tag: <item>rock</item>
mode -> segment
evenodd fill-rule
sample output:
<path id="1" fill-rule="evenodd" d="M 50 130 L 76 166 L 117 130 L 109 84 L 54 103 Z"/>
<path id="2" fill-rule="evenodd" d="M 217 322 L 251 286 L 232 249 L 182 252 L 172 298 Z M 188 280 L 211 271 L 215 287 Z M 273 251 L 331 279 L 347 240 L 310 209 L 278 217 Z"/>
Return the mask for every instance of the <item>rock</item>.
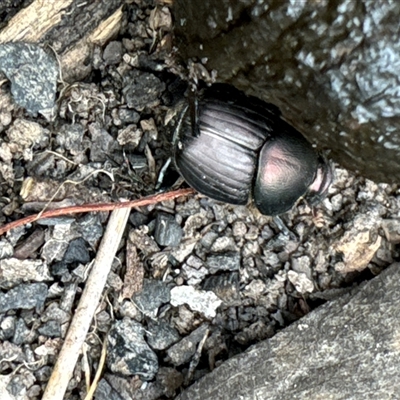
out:
<path id="1" fill-rule="evenodd" d="M 240 268 L 240 264 L 241 258 L 239 253 L 225 253 L 227 254 L 211 256 L 207 258 L 206 265 L 209 269 L 209 274 L 214 274 L 221 271 L 238 271 Z"/>
<path id="2" fill-rule="evenodd" d="M 309 279 L 305 273 L 292 271 L 288 271 L 288 277 L 289 281 L 293 284 L 298 292 L 302 294 L 309 293 L 310 293 L 314 290 L 314 286 L 313 281 Z"/>
<path id="3" fill-rule="evenodd" d="M 215 317 L 216 313 L 216 309 L 220 306 L 222 302 L 213 292 L 209 292 L 201 290 L 197 290 L 191 286 L 182 285 L 174 287 L 171 291 L 171 299 L 170 301 L 173 306 L 178 306 L 183 304 L 187 304 L 193 311 L 197 311 L 204 315 L 208 319 Z"/>
<path id="4" fill-rule="evenodd" d="M 218 2 L 207 0 L 200 3 L 176 0 L 174 6 L 176 44 L 183 59 L 206 60 L 204 64 L 190 62 L 191 73 L 211 81 L 214 69 L 219 82 L 227 82 L 251 94 L 277 105 L 285 118 L 309 139 L 316 142 L 320 148 L 330 148 L 330 156 L 342 165 L 376 181 L 397 183 L 400 177 L 400 101 L 398 94 L 400 83 L 398 71 L 400 64 L 400 47 L 397 20 L 400 10 L 400 3 L 394 2 L 383 6 L 378 2 L 363 2 L 340 0 L 333 5 L 329 2 L 315 4 L 311 2 L 285 0 L 272 3 L 265 2 L 225 0 Z"/>
<path id="5" fill-rule="evenodd" d="M 397 379 L 397 372 L 400 367 L 400 349 L 397 345 L 400 326 L 400 310 L 398 306 L 398 296 L 400 289 L 400 264 L 396 263 L 382 273 L 377 277 L 337 299 L 322 306 L 291 325 L 271 338 L 252 347 L 246 352 L 231 358 L 177 397 L 177 400 L 198 400 L 208 398 L 216 398 L 223 400 L 266 398 L 270 400 L 323 398 L 338 399 L 360 399 L 367 398 L 388 399 L 400 391 L 400 383 Z M 362 380 L 355 380 L 354 376 L 363 376 Z"/>
<path id="6" fill-rule="evenodd" d="M 240 300 L 240 294 L 239 277 L 237 272 L 233 272 L 231 273 L 226 273 L 215 275 L 210 276 L 205 279 L 202 285 L 202 289 L 213 292 L 223 301 L 224 305 L 228 305 L 231 306 L 237 304 Z"/>
<path id="7" fill-rule="evenodd" d="M 158 213 L 156 218 L 156 222 L 154 238 L 160 246 L 165 246 L 174 247 L 178 246 L 181 241 L 183 233 L 182 229 L 176 221 L 173 215 L 162 213 Z"/>
<path id="8" fill-rule="evenodd" d="M 34 113 L 40 112 L 46 116 L 50 115 L 55 104 L 56 87 L 59 67 L 57 61 L 46 52 L 38 45 L 31 43 L 6 43 L 0 45 L 0 68 L 7 76 L 11 83 L 11 89 L 15 102 L 26 109 L 30 113 Z"/>
<path id="9" fill-rule="evenodd" d="M 153 317 L 157 314 L 158 309 L 161 305 L 170 301 L 170 290 L 164 282 L 156 280 L 152 280 L 144 279 L 143 287 L 142 291 L 134 295 L 132 299 L 141 312 L 142 312 L 146 315 Z"/>
<path id="10" fill-rule="evenodd" d="M 101 379 L 96 389 L 95 394 L 95 398 L 99 400 L 123 400 L 123 397 L 120 396 L 116 390 L 112 388 L 110 384 L 104 379 Z"/>
<path id="11" fill-rule="evenodd" d="M 181 365 L 189 361 L 196 351 L 197 344 L 202 340 L 208 329 L 208 324 L 203 324 L 189 335 L 184 338 L 173 346 L 167 351 L 168 359 L 171 363 L 177 366 Z"/>
<path id="12" fill-rule="evenodd" d="M 63 261 L 67 264 L 74 263 L 72 262 L 78 263 L 85 264 L 90 261 L 90 257 L 86 241 L 82 238 L 78 238 L 73 240 L 69 243 L 68 247 L 64 255 Z"/>
<path id="13" fill-rule="evenodd" d="M 122 47 L 122 43 L 118 41 L 111 41 L 105 48 L 103 54 L 103 58 L 106 64 L 109 65 L 117 64 L 121 61 L 122 57 L 123 48 Z"/>
<path id="14" fill-rule="evenodd" d="M 61 337 L 61 327 L 60 322 L 54 320 L 50 320 L 38 328 L 38 333 L 47 337 L 51 337 L 52 338 L 57 337 Z"/>
<path id="15" fill-rule="evenodd" d="M 108 346 L 107 362 L 108 368 L 112 371 L 126 376 L 133 375 L 138 375 L 145 380 L 152 380 L 156 374 L 158 369 L 158 359 L 156 355 L 147 344 L 144 339 L 144 328 L 138 323 L 125 318 L 121 321 L 116 321 L 111 329 L 108 337 L 109 347 Z"/>
<path id="16" fill-rule="evenodd" d="M 159 80 L 156 76 L 150 73 L 143 72 L 136 70 L 132 70 L 125 74 L 124 78 L 123 93 L 126 99 L 126 102 L 129 108 L 132 108 L 138 111 L 142 111 L 145 107 L 149 107 L 158 105 L 160 101 L 159 99 L 162 93 L 165 89 L 165 84 Z"/>
<path id="17" fill-rule="evenodd" d="M 23 282 L 34 281 L 38 282 L 45 281 L 49 281 L 53 280 L 46 263 L 41 260 L 20 260 L 16 258 L 9 258 L 0 261 L 0 285 L 14 285 Z"/>
<path id="18" fill-rule="evenodd" d="M 5 293 L 0 293 L 0 312 L 5 312 L 9 310 L 24 309 L 41 308 L 43 305 L 48 293 L 48 289 L 46 284 L 42 283 L 35 283 L 31 284 L 21 284 Z"/>
<path id="19" fill-rule="evenodd" d="M 400 219 L 384 219 L 386 220 L 382 220 L 382 228 L 384 232 L 385 236 L 389 243 L 397 244 L 400 243 Z"/>
<path id="20" fill-rule="evenodd" d="M 150 320 L 146 330 L 146 335 L 148 344 L 155 350 L 165 350 L 180 339 L 179 333 L 165 321 L 161 320 L 157 321 Z"/>
<path id="21" fill-rule="evenodd" d="M 157 383 L 159 383 L 167 397 L 173 397 L 177 389 L 182 385 L 183 381 L 183 377 L 181 373 L 172 368 L 164 367 L 159 369 L 159 371 L 156 377 Z"/>

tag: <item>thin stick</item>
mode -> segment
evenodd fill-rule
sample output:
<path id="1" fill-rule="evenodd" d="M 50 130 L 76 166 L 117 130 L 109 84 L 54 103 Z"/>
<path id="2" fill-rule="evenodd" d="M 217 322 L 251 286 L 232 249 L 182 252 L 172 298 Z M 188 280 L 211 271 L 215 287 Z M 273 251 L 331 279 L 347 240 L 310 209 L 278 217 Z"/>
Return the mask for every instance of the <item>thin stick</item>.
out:
<path id="1" fill-rule="evenodd" d="M 73 318 L 57 361 L 43 396 L 42 400 L 58 400 L 63 399 L 66 390 L 73 373 L 80 351 L 85 339 L 105 285 L 110 269 L 127 222 L 130 210 L 125 208 L 112 211 L 107 228 L 101 243 L 91 272 L 87 281 L 78 306 Z"/>
<path id="2" fill-rule="evenodd" d="M 97 211 L 110 211 L 123 208 L 130 208 L 155 204 L 159 202 L 173 199 L 195 193 L 194 189 L 181 189 L 175 191 L 149 196 L 144 198 L 126 202 L 114 203 L 84 204 L 84 205 L 65 207 L 47 211 L 25 217 L 7 224 L 0 227 L 0 236 L 12 229 L 41 219 L 77 213 L 83 213 Z"/>

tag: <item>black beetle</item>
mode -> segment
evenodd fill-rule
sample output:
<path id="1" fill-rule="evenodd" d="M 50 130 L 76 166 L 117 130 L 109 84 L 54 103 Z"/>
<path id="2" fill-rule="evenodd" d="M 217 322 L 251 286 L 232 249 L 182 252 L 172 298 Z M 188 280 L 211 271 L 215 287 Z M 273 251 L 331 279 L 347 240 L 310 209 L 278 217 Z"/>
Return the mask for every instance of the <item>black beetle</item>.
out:
<path id="1" fill-rule="evenodd" d="M 246 205 L 251 196 L 262 214 L 274 216 L 286 212 L 302 197 L 307 197 L 313 204 L 322 199 L 332 180 L 332 174 L 330 166 L 313 148 L 309 142 L 295 129 L 280 118 L 279 110 L 273 105 L 247 95 L 231 86 L 223 84 L 215 84 L 203 91 L 191 106 L 187 105 L 182 112 L 174 137 L 174 156 L 176 167 L 188 184 L 204 195 L 228 203 Z"/>

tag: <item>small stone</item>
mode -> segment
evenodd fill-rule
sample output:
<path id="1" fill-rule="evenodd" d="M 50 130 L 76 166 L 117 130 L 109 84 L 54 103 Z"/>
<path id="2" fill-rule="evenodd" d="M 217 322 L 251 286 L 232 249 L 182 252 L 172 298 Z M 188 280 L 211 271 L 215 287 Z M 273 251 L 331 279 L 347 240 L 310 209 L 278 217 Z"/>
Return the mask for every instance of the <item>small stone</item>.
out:
<path id="1" fill-rule="evenodd" d="M 107 65 L 119 64 L 122 59 L 122 43 L 119 41 L 111 41 L 106 47 L 104 50 L 103 55 L 103 59 Z"/>
<path id="2" fill-rule="evenodd" d="M 53 109 L 55 102 L 56 89 L 59 67 L 57 61 L 40 47 L 32 43 L 10 43 L 0 44 L 0 68 L 7 76 L 11 83 L 11 91 L 16 103 L 25 108 L 28 112 L 32 113 L 41 112 L 45 115 Z"/>
<path id="3" fill-rule="evenodd" d="M 184 241 L 180 243 L 180 245 L 172 249 L 171 253 L 170 253 L 172 257 L 173 257 L 180 263 L 184 261 L 192 252 L 198 241 L 198 240 L 199 239 L 196 238 L 192 239 L 184 240 Z"/>
<path id="4" fill-rule="evenodd" d="M 151 119 L 140 121 L 140 125 L 143 131 L 146 132 L 151 140 L 157 140 L 158 134 L 157 128 L 155 122 L 153 118 L 149 118 Z"/>
<path id="5" fill-rule="evenodd" d="M 140 129 L 138 129 L 136 125 L 132 124 L 131 124 L 126 127 L 118 131 L 117 142 L 122 146 L 129 144 L 132 149 L 135 149 L 139 144 L 143 135 L 143 131 Z"/>
<path id="6" fill-rule="evenodd" d="M 238 271 L 240 268 L 241 258 L 239 253 L 227 253 L 227 254 L 211 256 L 207 258 L 206 263 L 208 269 L 210 274 L 214 274 L 221 271 Z"/>
<path id="7" fill-rule="evenodd" d="M 50 320 L 38 328 L 39 335 L 40 334 L 49 337 L 55 338 L 56 337 L 61 337 L 61 329 L 60 322 L 54 320 Z"/>
<path id="8" fill-rule="evenodd" d="M 101 379 L 96 389 L 94 398 L 98 400 L 124 400 L 122 396 L 108 383 L 106 379 L 102 378 L 104 379 Z"/>
<path id="9" fill-rule="evenodd" d="M 118 115 L 121 120 L 122 124 L 128 124 L 132 123 L 135 124 L 139 122 L 140 118 L 140 114 L 133 110 L 125 108 L 120 108 L 118 111 Z"/>
<path id="10" fill-rule="evenodd" d="M 170 303 L 174 306 L 178 306 L 183 304 L 187 304 L 193 311 L 197 311 L 204 315 L 205 317 L 210 319 L 216 317 L 216 309 L 221 305 L 222 301 L 212 292 L 200 290 L 197 290 L 191 286 L 182 285 L 174 287 L 171 291 L 171 298 Z"/>
<path id="11" fill-rule="evenodd" d="M 199 268 L 199 269 L 191 267 L 186 263 L 182 266 L 181 270 L 183 274 L 183 275 L 186 279 L 188 284 L 193 286 L 201 282 L 204 277 L 209 274 L 209 272 L 207 268 L 203 266 L 203 267 Z"/>
<path id="12" fill-rule="evenodd" d="M 180 339 L 180 336 L 176 329 L 170 326 L 167 322 L 163 321 L 156 321 L 150 320 L 146 330 L 147 340 L 148 344 L 155 350 L 165 350 Z"/>
<path id="13" fill-rule="evenodd" d="M 156 280 L 152 280 L 144 279 L 143 286 L 141 292 L 137 293 L 133 296 L 132 301 L 136 304 L 140 311 L 149 316 L 154 317 L 157 313 L 158 309 L 161 305 L 166 303 L 170 301 L 170 290 L 164 282 Z"/>
<path id="14" fill-rule="evenodd" d="M 201 238 L 201 242 L 202 246 L 208 250 L 212 248 L 211 247 L 216 239 L 220 236 L 219 235 L 218 233 L 213 231 L 209 231 Z"/>
<path id="15" fill-rule="evenodd" d="M 43 307 L 44 302 L 47 297 L 48 291 L 47 285 L 43 283 L 35 283 L 31 284 L 21 284 L 5 293 L 0 293 L 0 312 L 5 312 L 9 310 L 16 309 L 26 309 L 39 308 Z"/>
<path id="16" fill-rule="evenodd" d="M 14 334 L 12 341 L 15 344 L 20 346 L 20 345 L 29 343 L 34 339 L 36 335 L 32 334 L 33 333 L 31 329 L 27 327 L 27 326 L 22 318 L 19 318 L 17 321 Z"/>
<path id="17" fill-rule="evenodd" d="M 335 270 L 343 274 L 355 271 L 360 271 L 366 268 L 380 247 L 382 242 L 382 238 L 379 234 L 378 229 L 381 224 L 381 218 L 369 212 L 364 214 L 359 214 L 351 221 L 347 223 L 348 227 L 341 238 L 340 237 L 332 243 L 332 248 L 342 254 L 343 266 L 335 265 Z"/>
<path id="18" fill-rule="evenodd" d="M 245 223 L 242 221 L 236 221 L 233 225 L 232 232 L 234 236 L 240 238 L 238 239 L 243 238 L 247 231 L 247 227 Z"/>
<path id="19" fill-rule="evenodd" d="M 192 311 L 188 310 L 190 309 L 184 305 L 179 307 L 178 312 L 178 316 L 173 316 L 172 319 L 171 319 L 175 326 L 181 334 L 186 334 L 191 331 L 196 324 L 196 320 L 195 315 Z"/>
<path id="20" fill-rule="evenodd" d="M 25 160 L 31 161 L 32 157 L 30 153 L 26 153 L 26 151 L 35 145 L 41 144 L 43 146 L 47 144 L 49 138 L 50 132 L 46 129 L 36 122 L 23 119 L 20 118 L 15 120 L 12 125 L 7 131 L 7 135 L 11 144 L 17 146 L 16 152 L 23 152 Z"/>
<path id="21" fill-rule="evenodd" d="M 102 237 L 104 231 L 103 227 L 99 213 L 89 213 L 79 219 L 78 229 L 82 236 L 82 239 L 87 243 L 93 248 L 96 248 Z"/>
<path id="22" fill-rule="evenodd" d="M 45 262 L 41 260 L 20 260 L 16 258 L 9 258 L 0 261 L 0 284 L 3 285 L 18 284 L 22 282 L 33 281 L 39 282 L 44 281 L 49 281 L 53 279 Z"/>
<path id="23" fill-rule="evenodd" d="M 175 247 L 178 246 L 182 239 L 183 231 L 173 216 L 168 214 L 162 213 L 158 213 L 156 219 L 156 224 L 154 237 L 158 244 L 161 246 Z"/>
<path id="24" fill-rule="evenodd" d="M 245 296 L 253 299 L 256 300 L 262 296 L 267 290 L 267 286 L 263 281 L 258 279 L 254 279 L 246 286 L 244 291 L 242 292 Z"/>
<path id="25" fill-rule="evenodd" d="M 182 373 L 178 372 L 173 368 L 164 367 L 159 369 L 156 378 L 157 383 L 161 386 L 164 393 L 168 398 L 174 397 L 176 390 L 181 387 L 183 382 L 183 378 Z"/>
<path id="26" fill-rule="evenodd" d="M 240 296 L 239 277 L 237 271 L 232 273 L 222 273 L 224 274 L 210 276 L 205 279 L 202 288 L 203 290 L 210 291 L 214 292 L 223 302 L 226 305 L 234 305 L 240 303 Z"/>
<path id="27" fill-rule="evenodd" d="M 211 247 L 211 251 L 215 253 L 227 252 L 236 250 L 236 244 L 233 238 L 232 237 L 222 236 L 223 237 L 218 237 L 214 242 Z"/>
<path id="28" fill-rule="evenodd" d="M 15 330 L 16 322 L 16 317 L 14 316 L 7 316 L 1 321 L 0 328 L 0 341 L 2 341 L 10 339 L 13 335 Z"/>
<path id="29" fill-rule="evenodd" d="M 67 264 L 74 263 L 72 262 L 78 263 L 85 264 L 90 261 L 90 257 L 89 252 L 87 248 L 87 243 L 82 238 L 78 238 L 73 240 L 69 243 L 68 247 L 64 255 L 63 261 Z"/>
<path id="30" fill-rule="evenodd" d="M 197 345 L 203 338 L 206 333 L 208 328 L 208 324 L 203 324 L 189 335 L 184 338 L 173 346 L 167 351 L 168 359 L 173 365 L 178 366 L 190 361 L 191 357 L 195 354 Z"/>
<path id="31" fill-rule="evenodd" d="M 137 228 L 143 225 L 147 224 L 149 219 L 147 215 L 144 214 L 139 212 L 132 212 L 129 218 L 130 223 L 136 228 Z"/>
<path id="32" fill-rule="evenodd" d="M 110 154 L 115 143 L 114 139 L 99 123 L 96 122 L 89 124 L 88 129 L 90 133 L 91 137 L 90 158 L 93 162 L 103 162 L 107 161 L 107 154 Z"/>
<path id="33" fill-rule="evenodd" d="M 298 273 L 294 271 L 288 271 L 288 277 L 289 281 L 293 284 L 298 292 L 302 294 L 306 293 L 310 293 L 314 291 L 314 286 L 313 281 L 312 281 L 303 273 Z"/>
<path id="34" fill-rule="evenodd" d="M 25 370 L 19 374 L 13 375 L 10 381 L 7 385 L 7 392 L 13 395 L 13 398 L 16 399 L 24 398 L 27 391 L 33 384 L 36 380 L 36 379 L 32 372 L 28 371 L 29 370 Z"/>
<path id="35" fill-rule="evenodd" d="M 14 249 L 12 245 L 8 240 L 3 238 L 3 239 L 0 240 L 0 260 L 12 257 L 14 252 Z"/>
<path id="36" fill-rule="evenodd" d="M 123 93 L 128 107 L 141 111 L 146 107 L 148 108 L 153 107 L 159 104 L 161 95 L 165 88 L 165 83 L 161 82 L 155 75 L 141 71 L 135 69 L 127 72 L 123 79 Z"/>
<path id="37" fill-rule="evenodd" d="M 400 243 L 400 219 L 394 218 L 396 219 L 386 219 L 382 220 L 381 225 L 384 232 L 385 236 L 389 243 L 397 244 Z"/>
<path id="38" fill-rule="evenodd" d="M 302 256 L 300 257 L 294 258 L 293 257 L 291 266 L 292 270 L 296 272 L 303 273 L 307 276 L 307 278 L 311 280 L 312 278 L 311 262 L 309 257 L 307 256 Z"/>
<path id="39" fill-rule="evenodd" d="M 84 127 L 81 125 L 76 123 L 74 124 L 65 124 L 61 126 L 54 139 L 58 146 L 62 146 L 67 150 L 73 155 L 78 155 L 82 150 L 82 143 L 85 131 Z"/>
<path id="40" fill-rule="evenodd" d="M 258 227 L 254 225 L 250 225 L 247 233 L 244 235 L 245 239 L 251 241 L 255 241 L 258 237 L 260 233 Z"/>
<path id="41" fill-rule="evenodd" d="M 134 375 L 138 375 L 145 380 L 152 380 L 156 374 L 158 369 L 158 359 L 156 355 L 150 348 L 144 339 L 144 328 L 138 323 L 125 318 L 121 321 L 116 321 L 110 331 L 108 337 L 108 343 L 107 364 L 109 369 L 114 372 L 127 376 Z"/>

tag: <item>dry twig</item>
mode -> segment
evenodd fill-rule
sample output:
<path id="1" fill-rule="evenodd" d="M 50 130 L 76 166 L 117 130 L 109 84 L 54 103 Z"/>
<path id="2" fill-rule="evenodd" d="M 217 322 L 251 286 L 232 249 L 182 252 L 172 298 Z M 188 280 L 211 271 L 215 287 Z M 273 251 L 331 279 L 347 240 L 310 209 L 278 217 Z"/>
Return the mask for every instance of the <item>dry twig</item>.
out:
<path id="1" fill-rule="evenodd" d="M 59 400 L 63 398 L 68 384 L 72 376 L 80 351 L 85 339 L 106 282 L 109 271 L 127 222 L 130 210 L 126 208 L 115 210 L 112 213 L 104 236 L 101 243 L 91 272 L 87 281 L 80 301 L 70 326 L 62 348 L 50 379 L 43 396 L 42 400 Z"/>

